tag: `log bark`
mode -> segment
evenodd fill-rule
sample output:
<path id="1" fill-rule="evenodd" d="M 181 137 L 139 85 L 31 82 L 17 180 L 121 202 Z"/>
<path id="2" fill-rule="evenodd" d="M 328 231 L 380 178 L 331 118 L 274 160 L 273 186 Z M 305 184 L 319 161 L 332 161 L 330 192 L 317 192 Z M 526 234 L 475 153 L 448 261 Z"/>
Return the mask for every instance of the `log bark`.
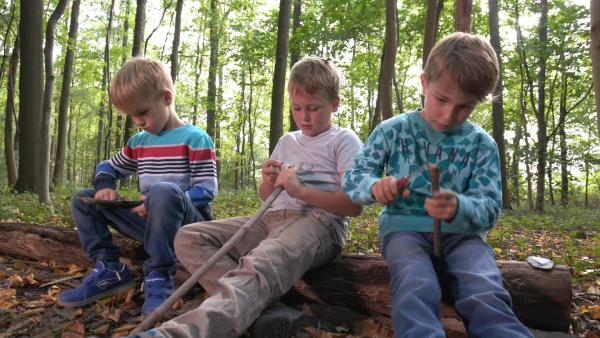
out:
<path id="1" fill-rule="evenodd" d="M 346 307 L 375 316 L 389 316 L 391 311 L 391 294 L 387 267 L 381 256 L 345 255 L 339 259 L 308 273 L 294 287 L 293 291 L 300 297 L 312 302 Z M 502 274 L 504 285 L 511 295 L 515 313 L 522 322 L 530 328 L 548 331 L 568 331 L 570 323 L 571 277 L 569 269 L 564 266 L 556 266 L 550 271 L 535 270 L 525 262 L 511 261 L 497 261 L 498 266 Z M 447 321 L 451 319 L 461 321 L 451 307 L 442 306 L 442 320 L 444 327 L 448 330 Z"/>
<path id="2" fill-rule="evenodd" d="M 391 294 L 387 267 L 381 256 L 342 255 L 342 257 L 318 269 L 309 272 L 293 288 L 286 296 L 286 300 L 343 307 L 375 317 L 389 317 L 391 312 Z M 522 322 L 530 328 L 548 331 L 568 331 L 570 322 L 571 286 L 571 277 L 568 267 L 556 266 L 551 272 L 534 269 L 525 262 L 507 261 L 497 261 L 498 265 L 503 277 L 504 286 L 512 296 L 514 311 Z M 91 262 L 82 251 L 77 233 L 73 229 L 44 225 L 17 223 L 0 223 L 0 254 L 19 256 L 41 261 L 53 261 L 60 264 L 76 264 L 84 266 L 92 266 Z M 139 267 L 146 256 L 141 243 L 114 232 L 113 241 L 122 248 L 123 258 Z M 449 337 L 466 337 L 462 321 L 450 306 L 442 303 L 442 323 Z M 175 279 L 180 283 L 189 277 L 189 273 L 180 267 Z"/>

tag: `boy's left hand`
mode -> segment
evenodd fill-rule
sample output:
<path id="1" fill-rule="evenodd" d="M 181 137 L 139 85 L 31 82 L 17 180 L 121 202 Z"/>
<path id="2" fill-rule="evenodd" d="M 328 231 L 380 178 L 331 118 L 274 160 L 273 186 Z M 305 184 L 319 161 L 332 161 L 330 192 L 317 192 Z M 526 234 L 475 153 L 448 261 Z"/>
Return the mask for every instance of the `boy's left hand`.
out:
<path id="1" fill-rule="evenodd" d="M 282 168 L 277 177 L 274 186 L 282 186 L 289 195 L 294 198 L 298 198 L 304 186 L 299 180 L 293 167 L 288 167 L 286 168 Z"/>
<path id="2" fill-rule="evenodd" d="M 142 204 L 138 206 L 131 209 L 131 212 L 134 213 L 138 214 L 140 217 L 145 218 L 147 217 L 147 211 L 146 211 L 144 203 L 142 203 Z M 145 199 L 145 195 L 140 195 L 139 198 L 139 200 L 144 201 Z"/>
<path id="3" fill-rule="evenodd" d="M 424 206 L 429 215 L 434 218 L 439 219 L 446 221 L 449 221 L 453 219 L 456 213 L 458 203 L 457 198 L 454 192 L 450 191 L 437 191 L 433 192 L 431 197 L 425 199 L 425 203 Z"/>

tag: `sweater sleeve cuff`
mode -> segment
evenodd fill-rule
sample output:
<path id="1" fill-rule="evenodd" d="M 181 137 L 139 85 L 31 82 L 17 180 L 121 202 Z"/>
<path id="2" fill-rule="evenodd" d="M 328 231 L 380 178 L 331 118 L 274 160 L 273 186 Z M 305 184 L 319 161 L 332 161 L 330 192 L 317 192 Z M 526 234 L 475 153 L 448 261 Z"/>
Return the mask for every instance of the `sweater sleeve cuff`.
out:
<path id="1" fill-rule="evenodd" d="M 456 213 L 453 219 L 447 223 L 449 226 L 457 228 L 465 228 L 465 224 L 469 224 L 471 218 L 474 213 L 474 206 L 464 195 L 460 194 L 456 194 L 457 202 L 457 208 Z"/>
<path id="2" fill-rule="evenodd" d="M 114 190 L 116 190 L 116 181 L 111 178 L 107 176 L 109 175 L 103 175 L 101 174 L 95 178 L 94 181 L 94 187 L 96 191 L 98 191 L 107 188 Z"/>

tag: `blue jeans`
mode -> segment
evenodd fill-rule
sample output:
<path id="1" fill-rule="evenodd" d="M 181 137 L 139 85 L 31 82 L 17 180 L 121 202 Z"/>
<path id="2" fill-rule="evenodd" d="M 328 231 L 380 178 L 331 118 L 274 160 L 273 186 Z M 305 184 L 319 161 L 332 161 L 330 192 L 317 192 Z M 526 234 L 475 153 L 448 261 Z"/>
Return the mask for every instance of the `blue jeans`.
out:
<path id="1" fill-rule="evenodd" d="M 500 273 L 495 262 L 493 251 L 483 239 L 476 235 L 443 233 L 442 238 L 442 255 L 446 265 L 446 274 L 443 282 L 448 283 L 457 313 L 461 316 L 470 337 L 533 337 L 530 331 L 518 320 L 511 307 L 510 295 L 503 287 Z M 392 316 L 396 337 L 446 337 L 440 322 L 440 311 L 441 291 L 432 261 L 433 244 L 432 233 L 406 232 L 395 232 L 387 235 L 383 240 L 382 252 L 389 269 L 392 294 Z"/>
<path id="2" fill-rule="evenodd" d="M 125 208 L 110 208 L 86 204 L 80 201 L 79 196 L 93 197 L 97 191 L 90 189 L 79 190 L 73 197 L 71 211 L 83 248 L 89 257 L 94 261 L 98 260 L 115 262 L 119 260 L 121 249 L 113 243 L 109 225 L 121 233 L 127 236 L 143 242 L 143 246 L 149 257 L 144 263 L 144 273 L 147 274 L 151 271 L 161 271 L 173 274 L 176 270 L 176 258 L 173 245 L 175 235 L 179 228 L 186 224 L 205 220 L 202 214 L 210 214 L 209 206 L 204 210 L 200 211 L 194 207 L 181 188 L 171 183 L 161 182 L 153 185 L 145 195 L 145 207 L 148 213 L 145 219 Z"/>

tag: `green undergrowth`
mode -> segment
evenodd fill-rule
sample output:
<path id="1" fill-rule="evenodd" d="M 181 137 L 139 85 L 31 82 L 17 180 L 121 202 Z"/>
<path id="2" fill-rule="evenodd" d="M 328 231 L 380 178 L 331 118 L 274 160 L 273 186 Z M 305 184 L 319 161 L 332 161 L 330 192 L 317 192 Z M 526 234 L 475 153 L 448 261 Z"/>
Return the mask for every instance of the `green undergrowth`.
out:
<path id="1" fill-rule="evenodd" d="M 600 209 L 566 208 L 548 205 L 544 214 L 521 209 L 503 212 L 497 226 L 487 234 L 486 238 L 494 250 L 498 259 L 507 260 L 524 260 L 531 255 L 542 256 L 553 260 L 557 263 L 571 267 L 575 278 L 591 279 L 600 277 Z M 0 187 L 0 222 L 19 222 L 65 226 L 73 226 L 70 214 L 70 201 L 77 187 L 63 187 L 51 193 L 52 207 L 39 203 L 36 194 L 17 194 L 4 187 Z M 353 218 L 349 236 L 345 250 L 349 253 L 372 255 L 380 253 L 380 240 L 377 233 L 377 217 L 382 207 L 378 205 L 365 206 L 362 216 Z M 254 214 L 262 203 L 254 190 L 243 191 L 221 191 L 214 203 L 214 213 L 216 218 L 234 217 Z M 134 198 L 138 194 L 134 189 L 123 189 L 119 192 L 125 197 Z"/>

